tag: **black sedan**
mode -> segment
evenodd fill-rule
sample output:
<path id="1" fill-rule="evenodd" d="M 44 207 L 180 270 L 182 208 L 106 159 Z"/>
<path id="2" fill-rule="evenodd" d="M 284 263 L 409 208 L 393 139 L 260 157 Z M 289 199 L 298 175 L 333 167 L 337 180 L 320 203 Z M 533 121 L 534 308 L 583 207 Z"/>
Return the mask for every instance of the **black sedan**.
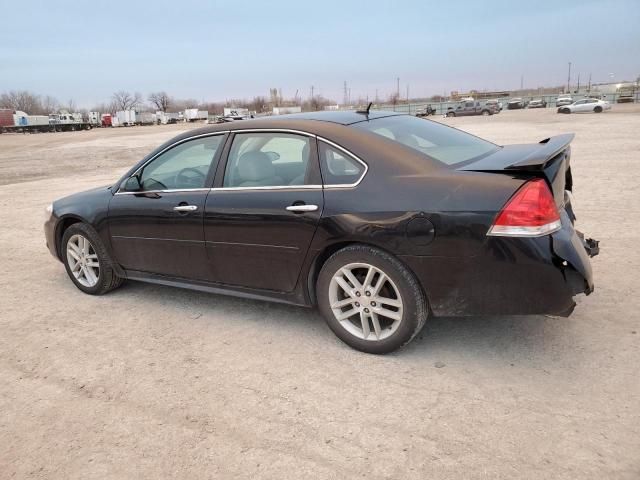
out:
<path id="1" fill-rule="evenodd" d="M 571 200 L 570 135 L 562 135 L 529 145 L 499 146 L 436 122 L 390 112 L 340 112 L 301 114 L 210 126 L 179 135 L 149 154 L 113 184 L 57 200 L 49 207 L 45 230 L 48 248 L 64 265 L 71 280 L 83 293 L 104 294 L 128 279 L 319 308 L 338 337 L 356 349 L 373 353 L 389 353 L 414 339 L 429 316 L 544 314 L 567 316 L 574 310 L 574 295 L 593 292 L 593 283 L 589 255 L 597 254 L 598 244 L 575 230 Z"/>

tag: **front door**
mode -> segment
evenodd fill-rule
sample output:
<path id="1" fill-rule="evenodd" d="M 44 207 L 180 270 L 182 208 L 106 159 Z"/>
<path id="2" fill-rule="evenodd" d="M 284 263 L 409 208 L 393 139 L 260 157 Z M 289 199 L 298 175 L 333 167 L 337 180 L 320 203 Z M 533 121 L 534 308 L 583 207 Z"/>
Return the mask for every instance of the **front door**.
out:
<path id="1" fill-rule="evenodd" d="M 204 224 L 206 246 L 210 272 L 210 280 L 230 285 L 289 292 L 295 288 L 303 263 L 323 209 L 323 194 L 317 156 L 316 139 L 311 136 L 281 132 L 236 133 L 232 140 L 224 170 L 220 169 L 216 184 L 206 201 Z"/>
<path id="2" fill-rule="evenodd" d="M 184 140 L 164 151 L 136 171 L 120 188 L 110 201 L 108 222 L 113 250 L 117 262 L 127 270 L 194 279 L 205 279 L 207 275 L 203 228 L 203 217 L 205 204 L 225 136 L 219 134 Z"/>

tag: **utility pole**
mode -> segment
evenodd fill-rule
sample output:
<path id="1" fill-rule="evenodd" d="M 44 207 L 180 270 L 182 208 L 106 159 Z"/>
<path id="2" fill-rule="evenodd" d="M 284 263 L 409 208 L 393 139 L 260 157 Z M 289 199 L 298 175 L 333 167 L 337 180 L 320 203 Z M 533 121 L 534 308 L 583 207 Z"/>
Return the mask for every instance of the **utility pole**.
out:
<path id="1" fill-rule="evenodd" d="M 407 103 L 409 103 L 409 84 L 407 84 L 406 89 L 406 93 Z"/>
<path id="2" fill-rule="evenodd" d="M 592 75 L 590 72 L 589 77 L 588 88 L 588 92 L 590 92 L 591 88 L 591 81 Z"/>
<path id="3" fill-rule="evenodd" d="M 570 85 L 571 71 L 571 67 L 572 63 L 570 62 L 568 62 L 568 73 L 567 88 L 567 92 L 570 92 Z"/>
<path id="4" fill-rule="evenodd" d="M 399 100 L 400 96 L 400 80 L 398 76 L 397 78 L 397 97 Z"/>
<path id="5" fill-rule="evenodd" d="M 344 84 L 344 88 L 343 105 L 345 105 L 345 107 L 348 103 L 348 92 L 347 83 L 345 79 Z"/>
<path id="6" fill-rule="evenodd" d="M 577 90 L 579 93 L 580 83 L 580 73 L 578 73 L 577 84 Z"/>
<path id="7" fill-rule="evenodd" d="M 314 97 L 314 87 L 312 84 L 311 89 L 311 101 L 313 101 Z"/>

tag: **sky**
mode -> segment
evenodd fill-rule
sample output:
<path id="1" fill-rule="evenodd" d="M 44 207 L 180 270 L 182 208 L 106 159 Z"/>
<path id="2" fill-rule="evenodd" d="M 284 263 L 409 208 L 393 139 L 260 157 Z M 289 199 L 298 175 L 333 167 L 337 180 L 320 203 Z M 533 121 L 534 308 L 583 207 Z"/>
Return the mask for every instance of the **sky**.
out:
<path id="1" fill-rule="evenodd" d="M 269 95 L 269 87 L 281 89 L 285 97 L 309 97 L 312 85 L 315 93 L 342 102 L 344 80 L 351 90 L 351 98 L 385 98 L 396 90 L 399 77 L 401 96 L 421 97 L 453 91 L 517 89 L 522 81 L 526 89 L 567 83 L 568 62 L 572 62 L 572 84 L 580 73 L 583 84 L 591 74 L 593 82 L 635 80 L 640 74 L 640 0 L 485 1 L 319 0 L 312 2 L 295 1 L 95 0 L 0 0 L 0 92 L 27 89 L 87 108 L 107 100 L 117 90 L 147 93 L 163 90 L 175 97 L 211 101 Z"/>

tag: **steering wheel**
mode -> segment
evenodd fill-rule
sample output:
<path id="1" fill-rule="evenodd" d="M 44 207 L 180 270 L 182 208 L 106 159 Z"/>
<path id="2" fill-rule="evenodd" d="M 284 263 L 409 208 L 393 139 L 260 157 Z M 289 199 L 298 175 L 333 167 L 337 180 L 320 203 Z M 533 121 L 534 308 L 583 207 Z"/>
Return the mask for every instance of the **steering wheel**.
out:
<path id="1" fill-rule="evenodd" d="M 176 176 L 176 185 L 181 186 L 184 184 L 198 188 L 204 185 L 206 177 L 201 171 L 192 167 L 188 167 L 181 170 Z"/>

